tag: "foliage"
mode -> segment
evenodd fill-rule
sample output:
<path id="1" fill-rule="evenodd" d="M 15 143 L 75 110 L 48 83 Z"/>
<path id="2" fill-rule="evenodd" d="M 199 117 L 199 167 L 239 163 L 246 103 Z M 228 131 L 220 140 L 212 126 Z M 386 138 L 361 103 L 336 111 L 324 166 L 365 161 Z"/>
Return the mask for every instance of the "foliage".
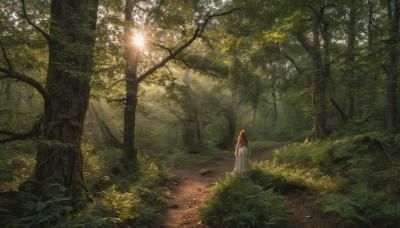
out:
<path id="1" fill-rule="evenodd" d="M 208 224 L 214 227 L 284 227 L 288 225 L 292 215 L 287 210 L 287 206 L 284 200 L 281 196 L 275 194 L 271 189 L 263 190 L 260 186 L 253 183 L 248 177 L 239 175 L 230 175 L 225 179 L 218 181 L 215 186 L 215 194 L 204 204 L 202 206 L 200 210 L 203 220 Z"/>
<path id="2" fill-rule="evenodd" d="M 145 154 L 140 154 L 139 159 L 139 173 L 122 174 L 119 156 L 120 150 L 105 150 L 98 152 L 95 156 L 91 155 L 88 161 L 95 161 L 90 167 L 95 170 L 85 170 L 90 173 L 96 172 L 98 174 L 89 176 L 88 181 L 95 190 L 99 191 L 100 200 L 97 206 L 97 210 L 101 210 L 104 217 L 113 217 L 121 219 L 124 222 L 135 226 L 146 227 L 151 227 L 155 216 L 162 207 L 166 191 L 166 187 L 163 187 L 172 176 L 163 166 L 155 162 Z"/>
<path id="3" fill-rule="evenodd" d="M 151 227 L 155 216 L 163 206 L 166 190 L 165 185 L 172 175 L 161 165 L 142 153 L 139 158 L 140 163 L 139 172 L 126 175 L 118 172 L 120 163 L 118 154 L 122 151 L 114 149 L 95 151 L 92 145 L 85 144 L 82 146 L 85 159 L 84 170 L 88 184 L 96 203 L 89 204 L 87 208 L 82 211 L 73 211 L 68 198 L 64 196 L 62 186 L 54 186 L 60 194 L 52 195 L 51 199 L 42 202 L 35 194 L 27 192 L 19 192 L 16 196 L 10 197 L 0 195 L 0 201 L 2 205 L 0 209 L 1 224 L 5 227 L 31 227 L 46 226 L 69 227 L 73 226 L 94 227 L 114 227 L 128 224 L 133 226 L 146 227 Z M 16 169 L 12 175 L 13 182 L 8 183 L 2 180 L 1 184 L 3 191 L 14 190 L 26 177 L 25 167 L 21 169 Z M 17 157 L 22 161 L 33 168 L 33 154 L 22 154 Z M 13 156 L 1 157 L 0 162 L 8 163 Z M 9 165 L 4 165 L 7 170 Z M 20 181 L 18 177 L 24 177 Z M 27 146 L 32 146 L 30 142 Z"/>
<path id="4" fill-rule="evenodd" d="M 379 131 L 385 128 L 386 107 L 390 106 L 387 87 L 388 57 L 395 48 L 390 48 L 390 21 L 386 10 L 392 1 L 319 1 L 315 0 L 225 1 L 189 1 L 184 3 L 172 0 L 168 1 L 137 1 L 134 5 L 134 22 L 130 25 L 147 36 L 147 45 L 139 59 L 138 74 L 142 73 L 188 40 L 207 14 L 238 8 L 232 14 L 210 21 L 201 38 L 162 69 L 151 75 L 139 89 L 139 103 L 137 119 L 138 147 L 171 166 L 186 167 L 201 166 L 221 156 L 232 156 L 232 151 L 220 151 L 214 148 L 228 132 L 231 122 L 238 129 L 249 129 L 252 151 L 256 153 L 276 145 L 273 141 L 296 140 L 310 134 L 313 121 L 313 77 L 317 71 L 298 37 L 299 33 L 311 34 L 317 20 L 321 20 L 318 26 L 329 38 L 326 44 L 324 63 L 330 67 L 326 74 L 327 129 L 332 133 L 326 141 L 295 143 L 276 150 L 274 161 L 259 163 L 248 172 L 251 184 L 248 190 L 254 194 L 266 197 L 259 188 L 271 190 L 282 193 L 293 190 L 305 191 L 316 196 L 326 212 L 337 215 L 346 226 L 369 225 L 395 226 L 399 219 L 400 172 L 399 167 L 400 135 Z M 66 197 L 55 196 L 43 202 L 36 199 L 11 215 L 15 216 L 6 224 L 25 225 L 51 224 L 58 219 L 60 225 L 103 226 L 128 222 L 145 227 L 163 202 L 163 187 L 170 177 L 164 166 L 141 154 L 139 171 L 131 174 L 123 173 L 118 156 L 121 151 L 112 149 L 101 150 L 91 145 L 83 145 L 85 175 L 87 183 L 99 203 L 64 220 L 64 215 L 72 215 Z M 118 99 L 126 95 L 121 75 L 125 72 L 123 41 L 123 1 L 102 1 L 97 26 L 93 78 L 91 82 L 92 96 Z M 21 1 L 2 0 L 0 5 L 2 57 L 0 63 L 2 69 L 10 68 L 30 76 L 43 84 L 48 66 L 48 43 L 21 15 Z M 43 102 L 39 93 L 22 82 L 4 78 L 3 71 L 0 76 L 0 103 L 0 130 L 25 132 L 43 111 Z M 35 142 L 28 141 L 0 145 L 0 188 L 2 192 L 14 190 L 33 172 Z M 49 31 L 50 1 L 26 1 L 27 13 L 31 21 L 45 31 Z M 189 119 L 198 122 L 198 137 L 202 142 L 188 148 L 182 146 L 185 123 Z M 111 124 L 121 126 L 123 105 L 106 106 L 110 114 L 119 113 Z M 184 68 L 194 68 L 197 72 L 190 71 L 191 83 L 183 83 Z M 339 107 L 347 117 L 351 111 L 352 96 L 354 104 L 353 117 L 343 121 L 338 112 Z M 350 26 L 356 30 L 354 49 L 349 48 Z M 358 10 L 354 24 L 349 19 L 353 5 Z M 242 214 L 252 227 L 254 219 Z M 88 142 L 97 142 L 89 131 Z M 64 213 L 53 212 L 62 207 Z M 0 208 L 6 215 L 9 208 Z M 1 134 L 0 139 L 7 138 L 8 134 Z M 353 55 L 355 60 L 349 61 L 348 57 Z M 306 36 L 311 45 L 311 36 Z"/>
<path id="5" fill-rule="evenodd" d="M 309 190 L 319 192 L 329 192 L 337 189 L 340 182 L 334 180 L 329 176 L 322 173 L 316 169 L 307 169 L 289 165 L 290 164 L 277 164 L 270 161 L 266 161 L 261 163 L 256 164 L 253 168 L 249 173 L 250 176 L 256 183 L 265 188 L 272 187 L 277 191 L 282 192 L 286 192 L 296 190 L 302 190 L 300 191 Z"/>
<path id="6" fill-rule="evenodd" d="M 273 161 L 260 163 L 250 173 L 251 177 L 266 188 L 273 187 L 281 191 L 288 185 L 305 186 L 307 191 L 316 197 L 326 213 L 333 214 L 339 218 L 344 226 L 364 226 L 369 224 L 391 226 L 398 223 L 400 216 L 398 195 L 400 176 L 398 170 L 399 156 L 392 151 L 398 151 L 397 134 L 385 134 L 378 132 L 369 132 L 370 134 L 355 135 L 339 138 L 334 137 L 327 140 L 315 142 L 294 143 L 277 150 Z"/>
<path id="7" fill-rule="evenodd" d="M 33 155 L 32 146 L 33 148 L 37 145 L 34 141 L 28 140 L 27 141 L 10 143 L 6 145 L 0 145 L 0 192 L 10 191 L 14 191 L 18 189 L 18 186 L 30 176 L 34 168 L 35 162 Z"/>
<path id="8" fill-rule="evenodd" d="M 73 209 L 70 203 L 71 199 L 62 195 L 52 195 L 48 200 L 44 201 L 39 198 L 35 195 L 31 193 L 22 191 L 17 193 L 17 199 L 21 201 L 23 205 L 20 205 L 21 214 L 15 214 L 3 220 L 3 225 L 7 227 L 37 227 L 50 226 L 56 224 L 61 224 L 66 223 L 70 214 L 72 213 Z M 58 185 L 52 185 L 51 188 L 55 188 L 62 193 L 66 191 L 65 187 Z"/>

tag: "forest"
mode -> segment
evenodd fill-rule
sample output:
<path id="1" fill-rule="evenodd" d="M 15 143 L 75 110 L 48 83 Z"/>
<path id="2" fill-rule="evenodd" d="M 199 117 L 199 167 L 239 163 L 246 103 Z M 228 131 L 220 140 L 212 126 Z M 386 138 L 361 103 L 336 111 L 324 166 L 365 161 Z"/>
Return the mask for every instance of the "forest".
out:
<path id="1" fill-rule="evenodd" d="M 400 223 L 400 125 L 398 83 L 400 71 L 400 0 L 68 0 L 0 0 L 0 227 L 313 227 L 398 227 Z M 236 171 L 241 158 L 248 162 L 245 169 Z"/>

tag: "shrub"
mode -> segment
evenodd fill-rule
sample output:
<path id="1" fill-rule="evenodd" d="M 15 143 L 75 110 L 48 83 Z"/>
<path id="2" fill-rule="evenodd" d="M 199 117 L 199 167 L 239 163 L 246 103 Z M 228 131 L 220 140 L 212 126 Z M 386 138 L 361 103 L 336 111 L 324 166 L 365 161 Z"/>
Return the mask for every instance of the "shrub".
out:
<path id="1" fill-rule="evenodd" d="M 335 181 L 330 176 L 322 174 L 317 168 L 311 169 L 295 166 L 285 163 L 281 164 L 274 161 L 265 161 L 260 163 L 255 164 L 249 172 L 249 175 L 256 185 L 257 184 L 265 188 L 272 187 L 277 191 L 284 192 L 295 190 L 303 190 L 301 191 L 309 190 L 315 192 L 328 192 L 333 191 L 341 185 L 341 180 L 337 179 Z"/>
<path id="2" fill-rule="evenodd" d="M 279 189 L 290 183 L 306 186 L 313 193 L 319 195 L 321 205 L 325 212 L 335 215 L 346 226 L 370 226 L 375 225 L 392 227 L 400 221 L 399 198 L 398 194 L 400 187 L 399 156 L 392 151 L 398 150 L 397 142 L 400 141 L 398 135 L 387 134 L 376 132 L 369 132 L 365 134 L 336 138 L 331 137 L 321 141 L 292 144 L 276 151 L 274 162 L 265 162 L 258 165 L 261 170 L 253 170 L 251 175 L 260 185 L 273 186 Z"/>
<path id="3" fill-rule="evenodd" d="M 252 183 L 250 179 L 244 176 L 232 175 L 218 182 L 215 187 L 216 191 L 212 198 L 202 206 L 200 210 L 203 220 L 209 225 L 217 227 L 283 227 L 287 226 L 291 218 L 291 214 L 288 212 L 288 208 L 283 197 L 275 194 L 270 189 L 265 191 L 259 186 Z"/>

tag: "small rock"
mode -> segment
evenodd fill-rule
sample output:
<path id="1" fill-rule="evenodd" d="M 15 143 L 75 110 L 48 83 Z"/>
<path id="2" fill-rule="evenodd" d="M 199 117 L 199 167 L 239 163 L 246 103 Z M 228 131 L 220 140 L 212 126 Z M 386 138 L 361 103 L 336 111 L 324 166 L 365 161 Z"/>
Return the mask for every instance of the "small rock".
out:
<path id="1" fill-rule="evenodd" d="M 201 169 L 200 171 L 200 175 L 207 175 L 213 172 L 211 171 L 213 170 L 211 170 L 207 168 L 205 169 Z"/>

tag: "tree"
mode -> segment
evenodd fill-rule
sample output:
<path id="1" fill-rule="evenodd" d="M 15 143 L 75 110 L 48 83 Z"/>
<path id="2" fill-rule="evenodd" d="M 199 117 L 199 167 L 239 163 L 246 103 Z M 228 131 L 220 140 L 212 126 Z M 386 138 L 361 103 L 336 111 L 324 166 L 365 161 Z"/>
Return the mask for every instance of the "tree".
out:
<path id="1" fill-rule="evenodd" d="M 126 62 L 126 71 L 125 75 L 126 85 L 125 109 L 124 114 L 124 141 L 122 159 L 123 162 L 137 164 L 137 151 L 135 139 L 135 120 L 137 104 L 137 96 L 140 83 L 158 70 L 166 65 L 169 61 L 177 59 L 178 55 L 190 46 L 191 46 L 194 41 L 202 37 L 205 30 L 214 18 L 228 14 L 235 10 L 235 9 L 220 13 L 211 13 L 211 9 L 203 8 L 206 12 L 202 12 L 200 17 L 195 13 L 191 15 L 194 20 L 195 24 L 188 27 L 194 27 L 191 32 L 191 36 L 182 36 L 187 38 L 181 44 L 174 48 L 170 48 L 156 42 L 151 43 L 162 50 L 167 52 L 167 55 L 164 55 L 161 60 L 156 63 L 152 63 L 147 70 L 140 74 L 137 73 L 140 51 L 134 43 L 130 41 L 134 33 L 132 30 L 133 14 L 133 7 L 140 8 L 144 8 L 135 6 L 131 0 L 125 0 L 125 19 L 127 23 L 124 32 L 124 39 Z M 151 8 L 146 10 L 150 12 L 148 15 L 154 14 L 156 17 L 163 9 L 163 2 L 160 2 L 159 5 L 145 5 L 145 7 Z M 184 34 L 188 33 L 184 30 Z"/>
<path id="2" fill-rule="evenodd" d="M 83 177 L 82 166 L 83 159 L 80 146 L 84 120 L 88 105 L 90 89 L 89 85 L 91 78 L 93 62 L 93 51 L 95 43 L 95 34 L 98 4 L 99 0 L 84 0 L 80 1 L 60 0 L 51 0 L 49 26 L 49 33 L 47 33 L 31 20 L 25 5 L 25 1 L 21 0 L 23 16 L 32 27 L 45 38 L 48 44 L 48 67 L 45 87 L 33 77 L 14 71 L 10 64 L 6 67 L 0 68 L 1 78 L 8 77 L 23 81 L 37 89 L 44 99 L 44 111 L 43 130 L 41 135 L 42 139 L 38 147 L 35 171 L 31 179 L 22 184 L 20 188 L 23 191 L 31 191 L 45 199 L 59 195 L 67 197 L 73 202 L 73 207 L 79 207 L 91 198 Z"/>
<path id="3" fill-rule="evenodd" d="M 392 131 L 397 129 L 397 84 L 398 72 L 399 56 L 398 45 L 400 41 L 399 35 L 400 23 L 400 1 L 396 0 L 387 0 L 387 17 L 389 29 L 389 38 L 386 42 L 386 46 L 389 54 L 388 56 L 389 58 L 387 63 L 384 67 L 388 78 L 387 85 L 387 114 L 386 118 L 387 130 Z"/>
<path id="4" fill-rule="evenodd" d="M 346 70 L 347 74 L 347 78 L 348 77 L 350 81 L 349 85 L 348 100 L 349 98 L 348 112 L 347 116 L 349 120 L 353 119 L 355 108 L 355 101 L 354 88 L 356 84 L 355 81 L 356 81 L 355 76 L 354 66 L 355 60 L 355 50 L 356 32 L 357 34 L 356 25 L 356 19 L 357 15 L 356 2 L 355 0 L 351 0 L 350 3 L 350 7 L 348 27 L 347 52 L 346 60 L 347 68 Z"/>

